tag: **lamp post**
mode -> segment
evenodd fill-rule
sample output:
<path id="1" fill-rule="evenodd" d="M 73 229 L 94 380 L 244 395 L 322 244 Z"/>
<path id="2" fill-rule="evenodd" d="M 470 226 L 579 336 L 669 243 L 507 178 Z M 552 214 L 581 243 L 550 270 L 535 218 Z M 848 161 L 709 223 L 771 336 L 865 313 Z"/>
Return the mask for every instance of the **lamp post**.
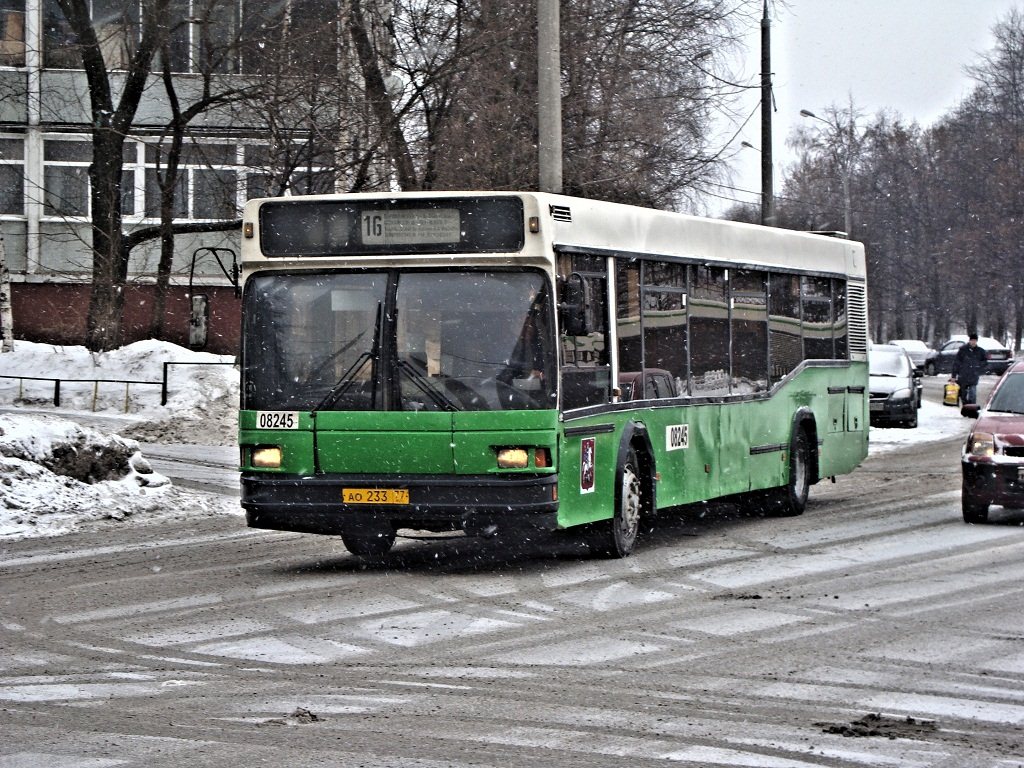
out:
<path id="1" fill-rule="evenodd" d="M 852 109 L 848 124 L 844 127 L 836 116 L 835 122 L 825 119 L 806 109 L 801 109 L 799 114 L 804 117 L 819 121 L 829 127 L 830 133 L 828 137 L 833 153 L 840 168 L 844 210 L 844 229 L 847 237 L 851 237 L 852 223 L 852 212 L 850 188 L 854 143 L 854 123 Z M 842 147 L 842 152 L 836 149 L 837 145 Z"/>

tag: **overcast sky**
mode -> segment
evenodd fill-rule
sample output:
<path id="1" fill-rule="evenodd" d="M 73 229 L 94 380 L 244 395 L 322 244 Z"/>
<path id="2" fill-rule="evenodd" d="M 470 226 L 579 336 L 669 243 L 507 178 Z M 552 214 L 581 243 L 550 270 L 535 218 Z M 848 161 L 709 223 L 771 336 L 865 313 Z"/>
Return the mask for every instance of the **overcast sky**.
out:
<path id="1" fill-rule="evenodd" d="M 1024 0 L 786 0 L 785 8 L 780 3 L 772 15 L 772 64 L 777 111 L 773 113 L 775 188 L 778 195 L 785 165 L 793 159 L 785 143 L 794 125 L 808 120 L 798 115 L 803 108 L 822 115 L 827 105 L 847 106 L 851 95 L 856 106 L 870 116 L 885 108 L 926 127 L 958 103 L 972 85 L 963 68 L 993 46 L 991 27 L 1015 6 L 1024 8 Z M 740 149 L 741 139 L 760 147 L 760 116 L 755 113 L 743 133 L 732 142 L 735 149 L 733 186 L 750 192 L 723 190 L 723 194 L 759 204 L 760 158 L 755 150 Z M 747 82 L 758 82 L 760 67 L 760 30 L 752 28 L 739 75 Z M 757 106 L 760 91 L 751 90 L 735 105 L 741 121 Z M 728 201 L 708 202 L 711 209 L 728 206 Z M 723 144 L 732 132 L 723 133 Z"/>

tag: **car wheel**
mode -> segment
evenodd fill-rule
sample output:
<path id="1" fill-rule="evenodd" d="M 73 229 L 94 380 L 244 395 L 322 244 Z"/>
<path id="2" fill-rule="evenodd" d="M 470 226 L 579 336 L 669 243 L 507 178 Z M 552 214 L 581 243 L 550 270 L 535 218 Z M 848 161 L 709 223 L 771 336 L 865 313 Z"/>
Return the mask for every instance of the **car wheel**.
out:
<path id="1" fill-rule="evenodd" d="M 963 518 L 965 523 L 977 524 L 986 523 L 988 519 L 989 502 L 973 495 L 965 487 L 962 491 L 962 510 Z"/>
<path id="2" fill-rule="evenodd" d="M 591 549 L 600 555 L 611 558 L 623 558 L 629 556 L 635 547 L 640 528 L 644 505 L 643 488 L 636 450 L 630 447 L 623 465 L 619 468 L 616 507 L 613 518 L 597 524 Z"/>
<path id="3" fill-rule="evenodd" d="M 352 555 L 364 557 L 378 557 L 387 554 L 393 546 L 396 537 L 394 531 L 387 532 L 350 534 L 341 534 L 342 542 Z"/>

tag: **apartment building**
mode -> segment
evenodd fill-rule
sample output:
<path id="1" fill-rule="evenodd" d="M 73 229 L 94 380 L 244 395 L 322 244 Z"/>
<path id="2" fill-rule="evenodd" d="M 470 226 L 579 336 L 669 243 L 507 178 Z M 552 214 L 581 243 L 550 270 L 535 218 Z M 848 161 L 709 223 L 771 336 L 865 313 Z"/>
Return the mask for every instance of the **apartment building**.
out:
<path id="1" fill-rule="evenodd" d="M 84 338 L 91 276 L 89 166 L 91 159 L 91 122 L 87 84 L 75 37 L 55 0 L 0 0 L 0 229 L 11 274 L 15 337 L 55 343 L 81 343 Z M 166 92 L 157 75 L 167 57 L 182 102 L 199 97 L 201 66 L 215 66 L 221 79 L 247 75 L 270 34 L 281 38 L 281 18 L 293 30 L 305 27 L 318 32 L 301 40 L 306 57 L 314 43 L 329 47 L 340 70 L 345 56 L 337 30 L 344 0 L 289 0 L 277 3 L 218 0 L 216 15 L 197 18 L 211 7 L 208 0 L 172 0 L 173 33 L 159 56 L 123 151 L 122 204 L 125 232 L 158 224 L 160 192 L 157 173 L 166 164 L 167 127 L 171 117 Z M 280 192 L 280 137 L 272 135 L 261 112 L 230 105 L 205 111 L 189 124 L 175 196 L 174 215 L 177 222 L 214 222 L 236 219 L 247 198 Z M 166 340 L 188 344 L 193 294 L 208 297 L 209 351 L 235 352 L 239 328 L 239 302 L 225 272 L 238 248 L 238 232 L 177 235 L 164 329 Z M 92 18 L 114 88 L 118 89 L 138 35 L 139 0 L 90 0 Z M 126 343 L 149 335 L 160 240 L 151 240 L 132 250 L 125 301 L 124 336 Z M 287 171 L 285 193 L 341 191 L 345 182 L 336 171 L 333 152 L 310 153 Z M 285 140 L 301 147 L 311 133 L 327 135 L 313 125 L 291 132 Z M 249 43 L 213 49 L 217 41 L 243 40 L 248 33 Z"/>

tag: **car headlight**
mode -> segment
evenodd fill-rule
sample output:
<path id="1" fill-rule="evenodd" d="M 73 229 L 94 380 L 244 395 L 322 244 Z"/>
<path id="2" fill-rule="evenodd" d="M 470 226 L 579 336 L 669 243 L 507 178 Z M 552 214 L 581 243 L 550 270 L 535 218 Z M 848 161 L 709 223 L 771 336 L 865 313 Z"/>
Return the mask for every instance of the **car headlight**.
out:
<path id="1" fill-rule="evenodd" d="M 890 399 L 895 400 L 906 400 L 910 399 L 913 395 L 911 389 L 907 388 L 903 388 L 895 391 L 890 395 Z"/>
<path id="2" fill-rule="evenodd" d="M 990 433 L 976 432 L 969 435 L 967 441 L 965 448 L 965 453 L 971 456 L 982 457 L 991 457 L 994 453 L 994 436 Z"/>

